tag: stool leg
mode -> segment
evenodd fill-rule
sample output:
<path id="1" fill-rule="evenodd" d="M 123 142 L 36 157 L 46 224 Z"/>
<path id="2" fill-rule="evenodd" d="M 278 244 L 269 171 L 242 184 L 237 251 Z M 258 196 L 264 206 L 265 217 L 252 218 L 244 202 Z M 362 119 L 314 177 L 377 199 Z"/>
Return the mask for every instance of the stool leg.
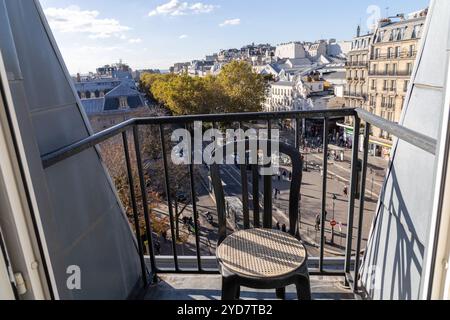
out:
<path id="1" fill-rule="evenodd" d="M 235 298 L 236 300 L 240 300 L 241 287 L 238 285 L 234 286 L 236 287 L 235 290 L 236 288 L 235 293 Z"/>
<path id="2" fill-rule="evenodd" d="M 310 281 L 308 276 L 299 275 L 296 280 L 295 285 L 296 283 L 297 295 L 299 300 L 305 300 L 307 301 L 312 300 L 311 292 Z"/>
<path id="3" fill-rule="evenodd" d="M 276 295 L 278 299 L 285 300 L 286 298 L 286 288 L 280 288 L 276 290 Z"/>
<path id="4" fill-rule="evenodd" d="M 235 278 L 231 277 L 222 277 L 222 300 L 227 301 L 235 300 L 238 299 L 237 294 L 239 292 L 240 288 Z"/>

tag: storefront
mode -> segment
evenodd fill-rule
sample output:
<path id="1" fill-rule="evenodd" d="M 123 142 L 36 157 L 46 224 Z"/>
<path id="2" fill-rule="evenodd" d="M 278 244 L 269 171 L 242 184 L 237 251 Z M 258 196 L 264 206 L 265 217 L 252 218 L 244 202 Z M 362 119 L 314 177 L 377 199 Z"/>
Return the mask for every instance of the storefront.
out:
<path id="1" fill-rule="evenodd" d="M 373 137 L 370 137 L 369 144 L 369 155 L 377 157 L 380 157 L 384 159 L 389 159 L 391 154 L 392 146 L 393 146 L 392 141 L 387 140 Z M 353 144 L 354 128 L 350 126 L 341 123 L 337 123 L 338 127 L 340 127 L 344 142 L 348 144 L 346 145 L 350 148 Z M 360 143 L 359 143 L 361 153 L 363 150 L 363 144 L 364 138 L 363 134 L 360 134 Z"/>

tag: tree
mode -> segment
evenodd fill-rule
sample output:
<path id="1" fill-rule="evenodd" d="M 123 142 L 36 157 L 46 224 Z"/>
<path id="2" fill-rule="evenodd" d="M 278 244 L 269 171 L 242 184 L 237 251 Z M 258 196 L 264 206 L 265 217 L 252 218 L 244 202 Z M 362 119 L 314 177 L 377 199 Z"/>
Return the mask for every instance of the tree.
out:
<path id="1" fill-rule="evenodd" d="M 198 114 L 226 113 L 245 112 L 256 112 L 261 110 L 265 97 L 267 82 L 263 77 L 253 72 L 251 66 L 245 62 L 237 62 L 235 61 L 225 66 L 219 76 L 193 77 L 186 74 L 177 75 L 171 74 L 164 75 L 144 74 L 141 79 L 141 85 L 146 91 L 150 91 L 149 96 L 153 97 L 156 101 L 167 108 L 175 115 Z"/>
<path id="2" fill-rule="evenodd" d="M 263 77 L 253 72 L 251 67 L 248 63 L 240 61 L 234 61 L 224 66 L 221 72 L 218 76 L 218 81 L 225 94 L 228 96 L 229 100 L 223 112 L 256 112 L 261 111 L 266 94 L 267 83 Z"/>

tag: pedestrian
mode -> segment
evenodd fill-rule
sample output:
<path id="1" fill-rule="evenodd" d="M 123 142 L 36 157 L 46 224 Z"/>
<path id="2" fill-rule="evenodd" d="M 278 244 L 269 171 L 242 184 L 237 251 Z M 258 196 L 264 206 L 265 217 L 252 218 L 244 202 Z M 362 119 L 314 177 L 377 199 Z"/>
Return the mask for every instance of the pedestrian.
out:
<path id="1" fill-rule="evenodd" d="M 213 217 L 209 211 L 206 215 L 207 220 L 212 226 L 213 222 Z"/>
<path id="2" fill-rule="evenodd" d="M 277 222 L 276 227 L 277 230 L 280 230 L 281 229 L 280 224 L 280 222 Z"/>
<path id="3" fill-rule="evenodd" d="M 344 195 L 347 196 L 348 196 L 348 188 L 345 184 L 343 191 Z"/>
<path id="4" fill-rule="evenodd" d="M 161 251 L 161 243 L 158 241 L 156 241 L 155 245 L 156 255 L 160 255 Z"/>
<path id="5" fill-rule="evenodd" d="M 321 218 L 320 214 L 317 214 L 316 216 L 315 225 L 315 229 L 316 231 L 320 231 L 321 219 Z"/>
<path id="6" fill-rule="evenodd" d="M 287 227 L 284 223 L 282 226 L 282 231 L 286 233 L 287 231 Z"/>

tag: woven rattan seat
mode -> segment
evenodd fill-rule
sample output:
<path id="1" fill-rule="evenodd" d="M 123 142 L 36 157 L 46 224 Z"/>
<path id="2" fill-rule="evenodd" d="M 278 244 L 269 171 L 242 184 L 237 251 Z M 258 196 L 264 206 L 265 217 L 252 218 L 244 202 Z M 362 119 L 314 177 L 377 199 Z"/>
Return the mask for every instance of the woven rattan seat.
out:
<path id="1" fill-rule="evenodd" d="M 306 257 L 306 251 L 303 245 L 294 237 L 287 233 L 278 230 L 256 229 L 240 231 L 228 236 L 217 250 L 217 256 L 222 265 L 231 272 L 243 276 L 251 278 L 274 278 L 284 276 L 296 271 L 305 263 Z"/>

